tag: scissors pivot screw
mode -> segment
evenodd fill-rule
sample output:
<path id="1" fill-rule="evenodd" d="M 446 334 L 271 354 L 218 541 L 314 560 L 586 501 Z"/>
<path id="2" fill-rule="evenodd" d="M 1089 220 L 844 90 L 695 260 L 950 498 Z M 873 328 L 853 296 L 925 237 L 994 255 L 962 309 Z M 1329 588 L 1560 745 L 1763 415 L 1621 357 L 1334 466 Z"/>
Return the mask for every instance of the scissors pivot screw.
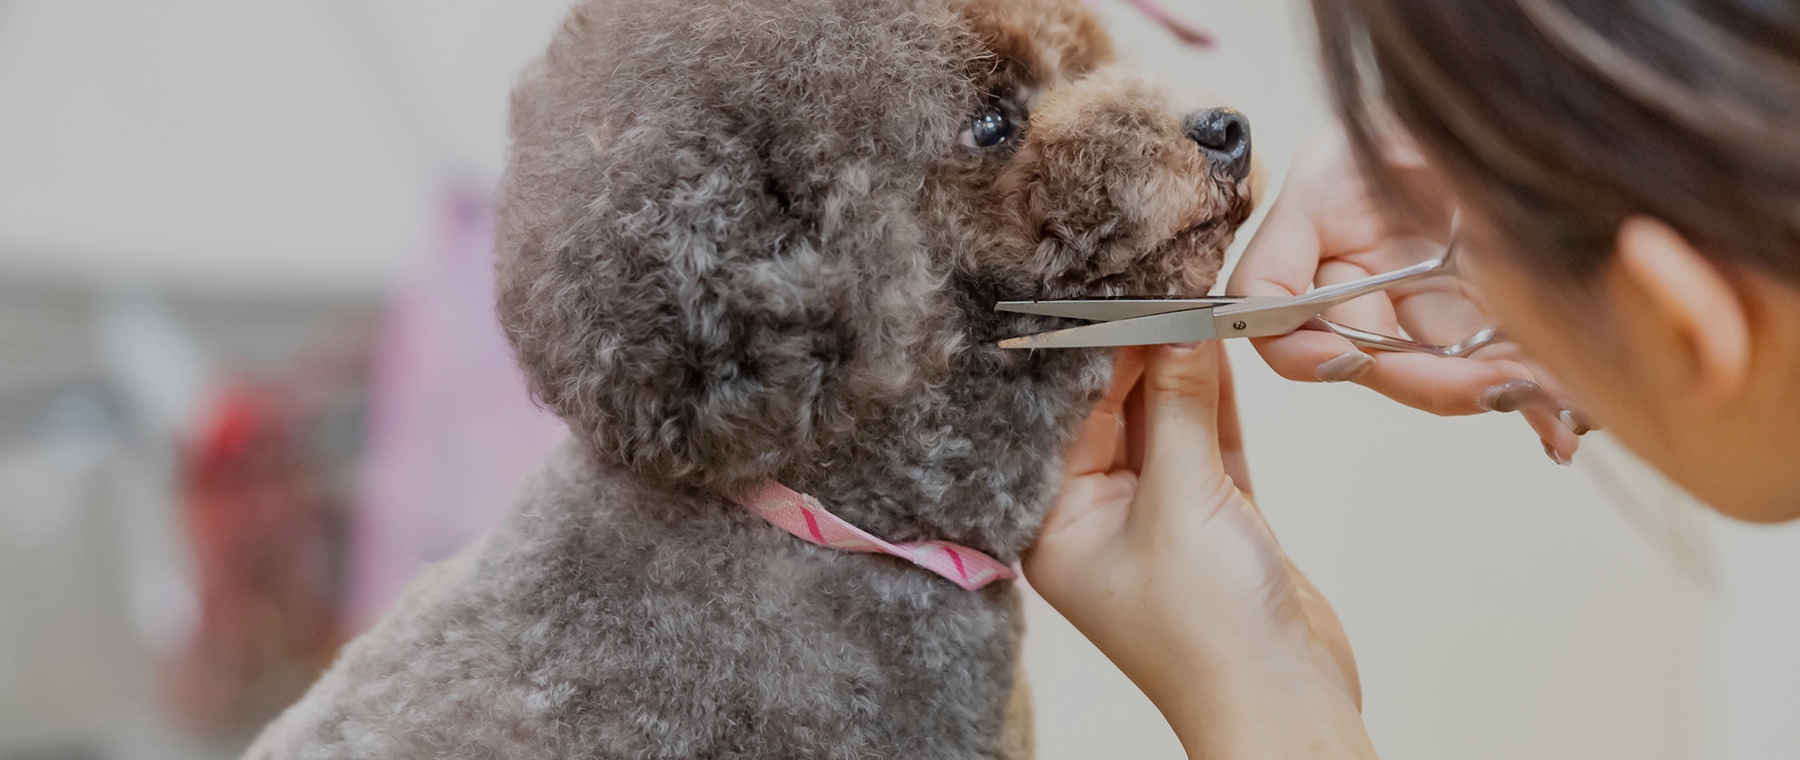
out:
<path id="1" fill-rule="evenodd" d="M 1248 325 L 1246 321 L 1240 320 L 1233 323 L 1233 328 L 1236 330 L 1243 330 L 1247 329 Z"/>

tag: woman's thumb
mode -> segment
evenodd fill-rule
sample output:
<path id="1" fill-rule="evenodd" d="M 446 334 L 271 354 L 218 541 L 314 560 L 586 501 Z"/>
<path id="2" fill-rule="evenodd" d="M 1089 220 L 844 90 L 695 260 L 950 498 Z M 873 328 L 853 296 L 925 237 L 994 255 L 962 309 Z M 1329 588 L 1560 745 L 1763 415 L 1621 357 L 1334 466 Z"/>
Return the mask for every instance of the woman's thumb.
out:
<path id="1" fill-rule="evenodd" d="M 1146 480 L 1166 481 L 1171 478 L 1186 482 L 1189 476 L 1206 476 L 1221 468 L 1218 436 L 1220 383 L 1220 346 L 1216 340 L 1197 344 L 1161 346 L 1150 354 L 1144 373 L 1143 387 L 1144 465 L 1143 475 Z M 1203 485 L 1196 481 L 1187 485 Z"/>

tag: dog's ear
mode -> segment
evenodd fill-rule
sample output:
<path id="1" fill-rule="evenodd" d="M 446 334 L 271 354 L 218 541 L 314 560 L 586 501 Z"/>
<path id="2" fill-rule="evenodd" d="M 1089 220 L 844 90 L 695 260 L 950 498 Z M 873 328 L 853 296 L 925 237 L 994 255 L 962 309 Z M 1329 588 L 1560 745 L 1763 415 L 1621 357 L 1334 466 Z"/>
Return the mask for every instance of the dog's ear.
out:
<path id="1" fill-rule="evenodd" d="M 954 137 L 965 84 L 957 75 L 948 17 L 894 11 L 895 1 L 852 3 L 809 0 L 786 5 L 617 1 L 579 6 L 545 59 L 526 74 L 513 98 L 512 153 L 502 192 L 498 241 L 499 313 L 535 396 L 562 417 L 599 457 L 647 476 L 715 489 L 730 489 L 773 476 L 872 409 L 927 385 L 925 354 L 945 355 L 943 264 L 927 256 L 917 211 L 926 168 Z"/>

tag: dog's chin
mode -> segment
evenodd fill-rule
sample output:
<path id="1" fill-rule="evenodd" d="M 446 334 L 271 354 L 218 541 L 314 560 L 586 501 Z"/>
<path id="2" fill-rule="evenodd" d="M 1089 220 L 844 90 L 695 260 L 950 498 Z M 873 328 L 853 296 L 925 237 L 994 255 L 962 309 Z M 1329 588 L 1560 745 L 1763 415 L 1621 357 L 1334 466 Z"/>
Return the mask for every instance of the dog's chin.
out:
<path id="1" fill-rule="evenodd" d="M 1236 225 L 1229 222 L 1212 220 L 1184 229 L 1144 250 L 1111 272 L 1082 271 L 1046 276 L 1040 289 L 1027 288 L 1012 292 L 989 292 L 1000 300 L 1025 300 L 1046 299 L 1198 297 L 1205 295 L 1215 282 L 1222 266 L 1225 250 L 1232 241 Z M 1030 333 L 1079 325 L 1080 321 L 1028 315 L 1007 314 L 995 319 L 977 319 L 970 324 L 977 329 L 971 336 L 977 342 L 986 343 Z"/>
<path id="2" fill-rule="evenodd" d="M 1093 280 L 1081 288 L 1078 297 L 1194 297 L 1205 295 L 1215 281 L 1223 262 L 1225 248 L 1231 240 L 1229 232 L 1222 233 L 1218 222 L 1208 221 L 1187 228 L 1157 244 L 1135 259 L 1128 268 Z"/>

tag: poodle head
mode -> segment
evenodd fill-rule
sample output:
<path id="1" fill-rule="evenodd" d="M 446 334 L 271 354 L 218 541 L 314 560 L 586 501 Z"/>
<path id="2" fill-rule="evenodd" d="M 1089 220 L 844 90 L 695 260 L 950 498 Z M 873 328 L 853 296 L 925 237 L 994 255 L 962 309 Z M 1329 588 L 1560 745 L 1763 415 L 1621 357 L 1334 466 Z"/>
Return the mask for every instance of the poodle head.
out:
<path id="1" fill-rule="evenodd" d="M 583 0 L 514 93 L 511 159 L 501 194 L 499 245 L 500 316 L 536 397 L 562 417 L 601 463 L 678 486 L 726 492 L 771 478 L 813 493 L 865 527 L 898 541 L 914 536 L 963 540 L 1006 555 L 1021 549 L 1054 486 L 1055 454 L 1107 382 L 1107 351 L 1005 352 L 992 345 L 1000 338 L 1055 326 L 1043 318 L 995 314 L 996 300 L 1114 295 L 1193 295 L 1211 286 L 1233 232 L 1249 213 L 1247 122 L 1225 109 L 1185 113 L 1113 62 L 1110 42 L 1080 0 Z"/>

